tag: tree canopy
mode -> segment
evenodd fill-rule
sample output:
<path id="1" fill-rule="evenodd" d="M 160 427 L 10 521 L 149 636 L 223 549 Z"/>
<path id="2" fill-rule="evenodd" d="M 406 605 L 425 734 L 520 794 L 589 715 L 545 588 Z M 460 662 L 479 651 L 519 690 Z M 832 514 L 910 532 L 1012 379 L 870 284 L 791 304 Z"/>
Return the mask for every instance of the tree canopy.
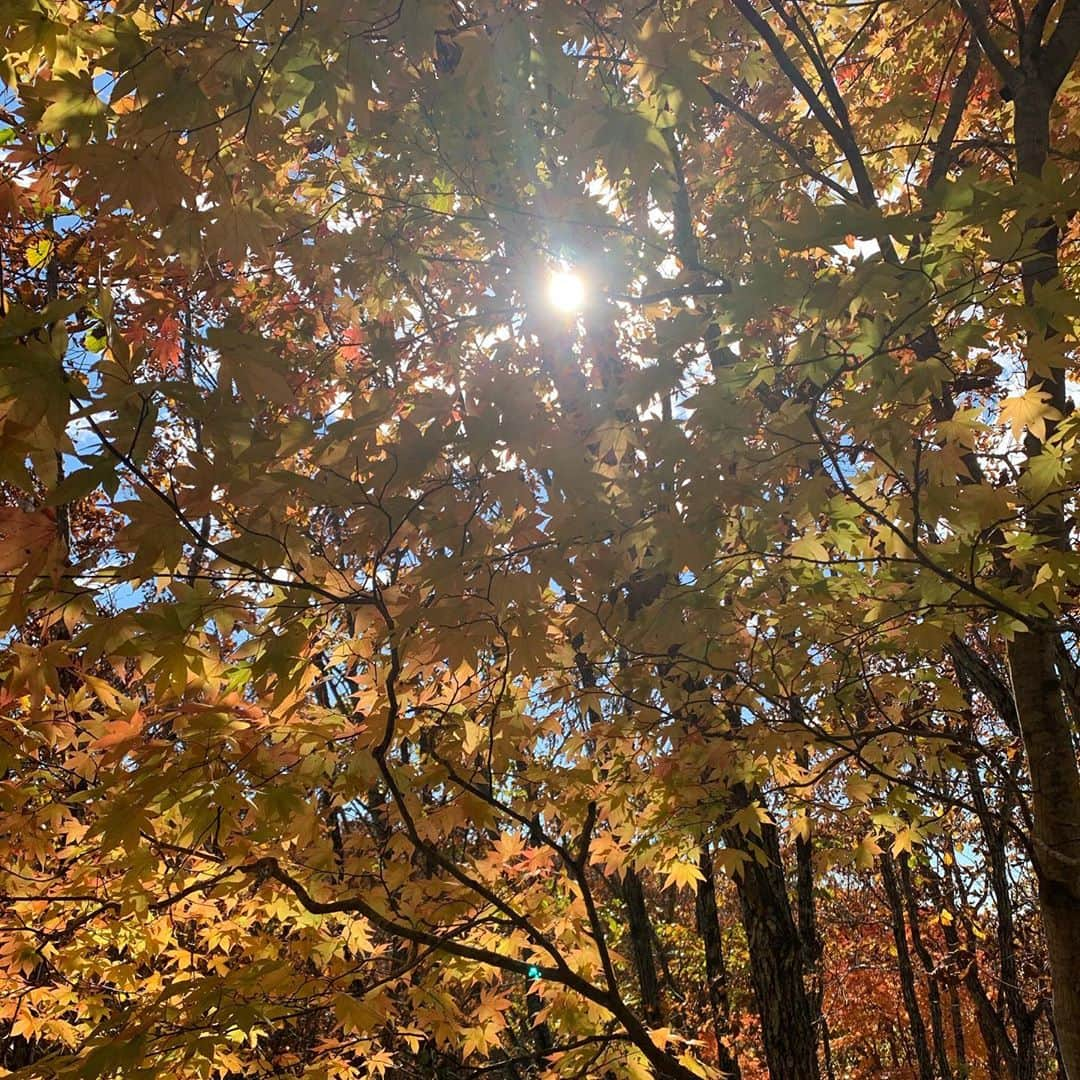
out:
<path id="1" fill-rule="evenodd" d="M 1080 1079 L 1080 828 L 1076 356 L 1080 3 L 1075 0 L 678 0 L 627 5 L 591 0 L 0 0 L 0 927 L 0 1066 L 22 1077 L 521 1077 Z"/>

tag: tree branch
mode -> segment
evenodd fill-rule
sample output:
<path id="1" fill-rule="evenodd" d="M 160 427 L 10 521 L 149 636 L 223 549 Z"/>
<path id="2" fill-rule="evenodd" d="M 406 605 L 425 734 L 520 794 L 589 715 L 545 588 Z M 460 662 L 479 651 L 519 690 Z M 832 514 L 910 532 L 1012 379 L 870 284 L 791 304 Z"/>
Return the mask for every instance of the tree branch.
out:
<path id="1" fill-rule="evenodd" d="M 732 0 L 733 4 L 769 48 L 781 70 L 806 102 L 811 111 L 830 135 L 847 162 L 852 174 L 860 202 L 868 208 L 876 205 L 877 197 L 857 143 L 849 127 L 845 127 L 843 120 L 833 115 L 806 78 L 769 23 L 754 7 L 750 0 Z"/>
<path id="2" fill-rule="evenodd" d="M 958 5 L 975 33 L 983 50 L 997 71 L 1006 86 L 1011 90 L 1015 90 L 1019 77 L 1019 72 L 1008 59 L 991 32 L 986 16 L 985 0 L 957 0 Z"/>
<path id="3" fill-rule="evenodd" d="M 981 63 L 982 49 L 977 35 L 973 34 L 969 41 L 964 65 L 954 85 L 945 119 L 934 145 L 934 152 L 926 186 L 927 193 L 931 192 L 944 178 L 948 170 L 951 149 L 964 114 L 972 88 Z"/>
<path id="4" fill-rule="evenodd" d="M 1080 52 L 1080 0 L 1066 0 L 1056 26 L 1049 40 L 1041 50 L 1041 75 L 1044 85 L 1051 96 L 1058 90 Z"/>

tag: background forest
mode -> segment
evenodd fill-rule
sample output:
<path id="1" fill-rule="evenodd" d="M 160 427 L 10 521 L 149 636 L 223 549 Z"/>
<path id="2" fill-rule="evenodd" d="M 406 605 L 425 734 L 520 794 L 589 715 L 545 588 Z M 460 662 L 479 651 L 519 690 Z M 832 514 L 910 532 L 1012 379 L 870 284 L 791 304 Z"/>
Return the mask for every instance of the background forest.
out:
<path id="1" fill-rule="evenodd" d="M 506 1080 L 536 1078 L 811 1080 L 1080 1080 L 1080 699 L 1076 256 L 1080 202 L 1079 0 L 0 0 L 0 1075 L 70 1080 L 106 1077 Z"/>

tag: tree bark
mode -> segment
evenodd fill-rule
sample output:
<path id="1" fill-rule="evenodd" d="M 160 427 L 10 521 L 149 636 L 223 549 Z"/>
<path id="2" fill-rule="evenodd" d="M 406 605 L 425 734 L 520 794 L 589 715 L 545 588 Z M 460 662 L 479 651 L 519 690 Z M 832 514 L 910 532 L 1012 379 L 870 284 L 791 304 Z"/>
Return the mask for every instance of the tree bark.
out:
<path id="1" fill-rule="evenodd" d="M 997 912 L 998 957 L 1001 979 L 1001 994 L 1012 1020 L 1015 1036 L 1017 1080 L 1035 1080 L 1035 1017 L 1023 1001 L 1016 951 L 1012 900 L 1010 892 L 1004 826 L 1001 819 L 996 820 L 987 802 L 980 777 L 974 763 L 967 766 L 968 782 L 986 847 L 990 883 Z"/>
<path id="2" fill-rule="evenodd" d="M 1072 736 L 1065 714 L 1053 658 L 1057 643 L 1049 632 L 1028 632 L 1017 634 L 1009 645 L 1009 661 L 1031 777 L 1035 844 L 1040 903 L 1052 979 L 1054 1016 L 1062 1056 L 1070 1080 L 1080 1080 L 1080 785 Z"/>
<path id="3" fill-rule="evenodd" d="M 822 1043 L 828 1072 L 829 1054 L 826 1047 L 825 1026 L 822 1009 L 824 996 L 824 983 L 821 965 L 823 946 L 817 927 L 813 870 L 813 848 L 811 838 L 800 836 L 795 840 L 796 856 L 796 895 L 799 933 L 804 967 L 804 983 L 808 985 L 808 994 L 811 1006 L 814 1029 Z"/>
<path id="4" fill-rule="evenodd" d="M 939 1075 L 945 1080 L 950 1080 L 953 1073 L 947 1054 L 940 987 L 934 959 L 922 936 L 920 925 L 922 919 L 911 877 L 908 858 L 904 856 L 899 862 L 900 880 L 910 927 L 912 947 L 921 964 L 926 979 L 933 1055 Z"/>
<path id="5" fill-rule="evenodd" d="M 881 874 L 891 915 L 891 921 L 896 949 L 902 997 L 909 1020 L 910 1032 L 915 1053 L 919 1080 L 934 1080 L 934 1072 L 925 1024 L 919 1006 L 915 987 L 914 974 L 907 938 L 903 906 L 892 856 L 885 852 L 880 859 Z"/>
<path id="6" fill-rule="evenodd" d="M 715 876 L 711 855 L 706 844 L 702 844 L 699 862 L 702 878 L 697 885 L 695 900 L 696 927 L 704 946 L 708 996 L 717 1042 L 718 1064 L 721 1072 L 732 1080 L 741 1080 L 741 1072 L 737 1058 L 725 1041 L 730 1034 L 730 1006 L 727 977 L 715 890 Z"/>
<path id="7" fill-rule="evenodd" d="M 1080 1080 L 1080 814 L 1080 772 L 1057 665 L 1058 635 L 1053 627 L 1032 625 L 1015 634 L 1008 644 L 1009 669 L 1032 787 L 1033 833 L 1041 910 L 1053 983 L 1053 1008 L 1062 1057 L 1070 1080 Z M 1039 69 L 1047 51 L 1037 45 L 1033 55 L 1024 55 L 1015 83 L 1014 134 L 1020 171 L 1040 178 L 1048 156 L 1050 144 L 1050 114 L 1056 86 L 1048 87 L 1046 72 Z M 1052 221 L 1033 221 L 1029 223 L 1030 246 L 1021 264 L 1026 304 L 1035 306 L 1039 290 L 1058 279 L 1058 229 Z M 1048 402 L 1064 413 L 1066 403 L 1066 376 L 1064 367 L 1048 367 L 1027 357 L 1028 386 L 1046 394 Z M 1066 547 L 1069 541 L 1061 500 L 1052 500 L 1031 513 L 1030 526 L 1053 547 Z M 1029 460 L 1041 452 L 1043 443 L 1029 433 L 1024 446 Z M 1053 422 L 1047 423 L 1047 438 L 1053 433 Z"/>
<path id="8" fill-rule="evenodd" d="M 627 912 L 631 948 L 641 996 L 643 1020 L 651 1027 L 660 1027 L 662 1020 L 662 1009 L 659 984 L 652 944 L 652 931 L 641 881 L 633 867 L 627 867 L 621 885 L 621 893 Z"/>
<path id="9" fill-rule="evenodd" d="M 959 937 L 955 916 L 960 907 L 955 895 L 955 885 L 946 878 L 944 885 L 954 897 L 952 905 L 948 905 L 938 879 L 931 875 L 926 879 L 932 898 L 942 911 L 949 910 L 955 920 L 942 923 L 942 931 L 952 964 L 956 967 L 960 978 L 976 1011 L 976 1018 L 987 1053 L 987 1066 L 991 1080 L 1001 1080 L 1003 1063 L 1010 1079 L 1016 1076 L 1017 1056 L 1001 1015 L 987 995 L 980 976 L 974 947 L 965 948 Z M 954 1032 L 958 1048 L 963 1044 L 962 1018 L 954 1014 Z M 964 1054 L 958 1049 L 957 1055 L 962 1066 Z"/>
<path id="10" fill-rule="evenodd" d="M 743 924 L 747 937 L 752 980 L 761 1022 L 764 1047 L 771 1080 L 819 1080 L 812 1006 L 803 981 L 802 944 L 792 911 L 782 867 L 778 833 L 772 824 L 762 824 L 760 836 L 749 836 L 736 829 L 724 830 L 725 844 L 749 855 L 736 878 Z M 739 801 L 749 804 L 750 794 L 743 788 L 737 793 Z"/>
<path id="11" fill-rule="evenodd" d="M 950 986 L 948 991 L 949 1003 L 949 1013 L 957 1075 L 962 1077 L 970 1074 L 966 1054 L 966 1048 L 963 1021 L 963 1013 L 960 997 L 955 986 Z"/>

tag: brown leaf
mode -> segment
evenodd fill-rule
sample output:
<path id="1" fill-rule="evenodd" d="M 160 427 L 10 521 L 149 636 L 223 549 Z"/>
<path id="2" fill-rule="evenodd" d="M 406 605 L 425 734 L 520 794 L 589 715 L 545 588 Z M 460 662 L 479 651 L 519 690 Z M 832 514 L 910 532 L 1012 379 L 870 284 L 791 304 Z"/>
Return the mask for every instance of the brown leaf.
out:
<path id="1" fill-rule="evenodd" d="M 8 573 L 19 570 L 57 541 L 58 533 L 55 512 L 51 509 L 28 512 L 12 507 L 1 507 L 0 512 L 0 572 Z"/>

